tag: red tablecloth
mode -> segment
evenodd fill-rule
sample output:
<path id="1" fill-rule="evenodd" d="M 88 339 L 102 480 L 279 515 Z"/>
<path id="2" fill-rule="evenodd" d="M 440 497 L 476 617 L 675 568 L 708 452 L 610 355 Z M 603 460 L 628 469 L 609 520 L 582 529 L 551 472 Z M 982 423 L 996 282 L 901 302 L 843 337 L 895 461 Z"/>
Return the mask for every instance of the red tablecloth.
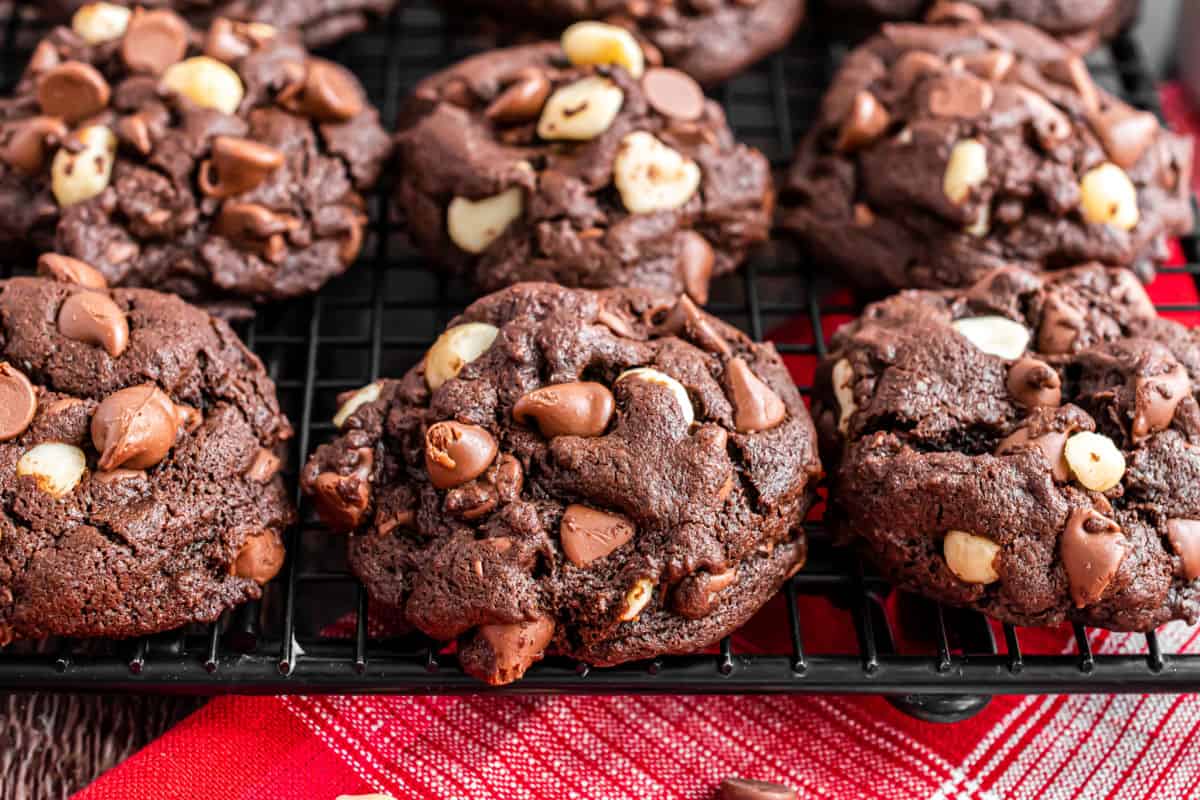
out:
<path id="1" fill-rule="evenodd" d="M 722 778 L 734 775 L 788 783 L 803 797 L 979 799 L 994 798 L 1180 798 L 1200 795 L 1200 749 L 1190 745 L 1200 723 L 1200 697 L 1130 696 L 1039 696 L 996 698 L 981 715 L 958 725 L 942 726 L 914 721 L 878 698 L 824 697 L 639 697 L 443 698 L 337 697 L 219 698 L 76 797 L 82 800 L 208 800 L 333 800 L 338 796 L 386 791 L 398 798 L 708 798 Z M 851 621 L 814 598 L 805 601 L 806 645 L 814 652 L 846 651 Z M 779 597 L 739 636 L 740 651 L 779 651 Z M 1196 303 L 1198 294 L 1189 276 L 1168 274 L 1150 288 L 1156 303 Z M 1021 631 L 1026 651 L 1071 652 L 1074 646 L 1069 630 Z M 1200 652 L 1200 629 L 1173 624 L 1158 632 L 1164 652 Z M 1143 652 L 1143 637 L 1095 632 L 1092 647 L 1099 653 Z M 806 322 L 775 331 L 781 339 L 812 341 Z M 1164 92 L 1167 110 L 1178 123 L 1185 118 L 1177 92 Z M 799 357 L 790 363 L 799 380 L 807 378 L 812 362 Z M 1175 315 L 1177 319 L 1196 325 L 1197 314 Z M 845 319 L 829 318 L 827 334 Z"/>

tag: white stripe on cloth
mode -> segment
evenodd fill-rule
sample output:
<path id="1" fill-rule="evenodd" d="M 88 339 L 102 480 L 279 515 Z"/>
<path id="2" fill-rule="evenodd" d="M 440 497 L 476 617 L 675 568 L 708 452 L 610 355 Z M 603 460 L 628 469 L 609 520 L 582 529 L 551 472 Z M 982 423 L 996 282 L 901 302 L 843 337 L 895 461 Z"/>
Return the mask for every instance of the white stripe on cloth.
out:
<path id="1" fill-rule="evenodd" d="M 1185 741 L 1200 721 L 1200 698 L 1161 696 L 1107 696 L 1081 695 L 1065 698 L 1029 696 L 1001 720 L 954 772 L 953 777 L 928 797 L 932 800 L 1003 800 L 1078 798 L 1128 797 L 1146 784 L 1133 781 L 1140 771 L 1146 778 L 1156 773 L 1179 748 L 1172 747 L 1148 767 L 1146 755 L 1153 749 L 1155 755 L 1168 748 L 1157 740 L 1173 741 L 1178 734 Z M 1159 630 L 1160 645 L 1165 652 L 1200 652 L 1200 628 L 1175 623 Z M 1095 653 L 1136 654 L 1144 648 L 1144 637 L 1138 634 L 1109 634 L 1097 631 L 1091 639 Z M 1200 772 L 1175 769 L 1171 777 L 1172 782 L 1196 780 Z M 1017 753 L 1013 752 L 1036 726 L 1037 732 Z M 1155 792 L 1155 798 L 1183 796 L 1167 792 Z M 981 768 L 978 763 L 990 756 Z"/>

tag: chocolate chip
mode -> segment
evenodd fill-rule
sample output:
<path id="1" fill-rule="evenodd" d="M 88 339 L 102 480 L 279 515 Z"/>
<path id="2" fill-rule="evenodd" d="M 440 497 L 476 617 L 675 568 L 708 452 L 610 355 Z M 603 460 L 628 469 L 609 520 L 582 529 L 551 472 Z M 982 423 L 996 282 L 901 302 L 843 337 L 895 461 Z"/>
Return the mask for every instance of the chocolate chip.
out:
<path id="1" fill-rule="evenodd" d="M 45 253 L 38 258 L 37 267 L 38 274 L 52 279 L 59 282 L 77 285 L 88 289 L 103 290 L 108 288 L 107 281 L 100 272 L 86 263 L 75 258 L 53 253 Z"/>
<path id="2" fill-rule="evenodd" d="M 692 299 L 702 305 L 708 301 L 710 282 L 715 262 L 715 252 L 704 236 L 694 231 L 685 231 L 678 235 L 679 244 L 678 269 L 685 290 Z"/>
<path id="3" fill-rule="evenodd" d="M 9 441 L 21 435 L 33 421 L 37 408 L 37 395 L 32 385 L 24 374 L 7 362 L 0 362 L 0 442 Z"/>
<path id="4" fill-rule="evenodd" d="M 1181 559 L 1184 575 L 1190 582 L 1200 578 L 1200 520 L 1184 519 L 1172 519 L 1167 521 L 1167 529 L 1168 539 L 1172 547 Z"/>
<path id="5" fill-rule="evenodd" d="M 1071 479 L 1070 469 L 1065 459 L 1065 447 L 1070 431 L 1061 432 L 1053 431 L 1031 438 L 1029 428 L 1023 427 L 998 442 L 996 455 L 1005 455 L 1030 446 L 1038 447 L 1051 466 L 1052 477 L 1058 482 L 1065 482 Z"/>
<path id="6" fill-rule="evenodd" d="M 266 530 L 247 536 L 230 567 L 230 574 L 237 577 L 249 579 L 261 585 L 271 580 L 282 568 L 285 558 L 285 549 L 279 533 L 273 530 Z"/>
<path id="7" fill-rule="evenodd" d="M 929 75 L 939 74 L 947 68 L 944 61 L 932 53 L 918 50 L 904 52 L 891 68 L 890 81 L 894 89 L 899 96 L 906 95 L 918 81 Z"/>
<path id="8" fill-rule="evenodd" d="M 985 52 L 967 54 L 957 57 L 963 67 L 982 79 L 993 81 L 1003 81 L 1016 62 L 1016 58 L 1010 51 L 1002 50 L 990 50 Z"/>
<path id="9" fill-rule="evenodd" d="M 97 114 L 107 106 L 111 93 L 110 86 L 101 73 L 89 64 L 77 61 L 68 61 L 48 71 L 37 80 L 37 95 L 40 106 L 45 114 L 63 119 L 66 123 L 71 124 Z"/>
<path id="10" fill-rule="evenodd" d="M 121 54 L 125 63 L 131 71 L 156 75 L 183 59 L 187 49 L 189 28 L 184 20 L 172 11 L 164 9 L 145 11 L 140 9 L 133 14 L 121 45 Z"/>
<path id="11" fill-rule="evenodd" d="M 223 18 L 216 18 L 211 24 L 205 40 L 204 51 L 206 55 L 228 64 L 238 61 L 275 37 L 275 28 L 261 23 L 242 23 Z"/>
<path id="12" fill-rule="evenodd" d="M 7 124 L 0 135 L 0 160 L 27 174 L 36 174 L 42 171 L 51 149 L 67 137 L 69 129 L 60 118 L 48 116 L 36 116 Z"/>
<path id="13" fill-rule="evenodd" d="M 518 400 L 513 409 L 513 417 L 519 422 L 527 424 L 532 420 L 545 437 L 568 436 L 594 437 L 602 435 L 607 427 L 615 408 L 614 398 L 610 390 L 602 384 L 591 382 L 573 382 L 543 387 L 525 394 Z"/>
<path id="14" fill-rule="evenodd" d="M 1043 75 L 1053 81 L 1072 88 L 1079 94 L 1085 109 L 1091 112 L 1098 110 L 1099 106 L 1099 97 L 1096 87 L 1089 70 L 1083 59 L 1077 56 L 1073 56 L 1063 59 L 1044 62 L 1041 67 Z"/>
<path id="15" fill-rule="evenodd" d="M 787 409 L 780 397 L 752 371 L 748 364 L 741 357 L 735 357 L 726 365 L 726 374 L 732 391 L 735 414 L 735 425 L 738 431 L 745 433 L 767 430 L 776 426 L 787 417 Z"/>
<path id="16" fill-rule="evenodd" d="M 794 790 L 784 785 L 754 780 L 739 778 L 730 778 L 723 781 L 718 796 L 718 800 L 796 800 L 797 794 Z"/>
<path id="17" fill-rule="evenodd" d="M 860 91 L 855 95 L 850 112 L 843 122 L 839 132 L 837 148 L 844 152 L 849 152 L 865 146 L 876 140 L 886 129 L 890 121 L 890 115 L 881 103 L 869 91 Z"/>
<path id="18" fill-rule="evenodd" d="M 317 510 L 323 521 L 333 529 L 341 531 L 352 531 L 362 522 L 370 501 L 370 484 L 374 462 L 374 452 L 368 448 L 361 448 L 354 452 L 356 459 L 353 471 L 346 477 L 335 472 L 322 472 L 312 481 L 311 490 Z"/>
<path id="19" fill-rule="evenodd" d="M 1177 364 L 1166 373 L 1154 376 L 1137 378 L 1134 392 L 1135 406 L 1131 432 L 1134 443 L 1138 443 L 1153 433 L 1167 429 L 1173 421 L 1176 410 L 1185 397 L 1192 393 L 1192 382 L 1188 372 L 1182 365 Z"/>
<path id="20" fill-rule="evenodd" d="M 493 666 L 491 674 L 481 676 L 490 683 L 497 685 L 518 680 L 532 664 L 540 658 L 552 639 L 555 628 L 554 620 L 544 617 L 533 621 L 510 624 L 484 625 L 479 627 L 475 641 L 466 648 L 478 650 L 482 647 L 490 651 L 480 660 Z"/>
<path id="21" fill-rule="evenodd" d="M 494 437 L 484 428 L 455 421 L 438 422 L 429 428 L 426 435 L 425 460 L 431 483 L 438 489 L 449 489 L 463 484 L 474 479 L 485 472 L 496 457 L 498 446 Z"/>
<path id="22" fill-rule="evenodd" d="M 360 88 L 351 74 L 341 66 L 322 59 L 308 59 L 303 78 L 285 87 L 276 98 L 279 104 L 291 111 L 304 114 L 323 122 L 340 122 L 350 119 L 362 111 L 363 100 Z"/>
<path id="23" fill-rule="evenodd" d="M 518 73 L 516 80 L 495 99 L 487 108 L 485 112 L 486 117 L 501 123 L 525 122 L 537 118 L 551 90 L 551 83 L 542 71 L 530 68 Z"/>
<path id="24" fill-rule="evenodd" d="M 108 295 L 93 291 L 82 291 L 70 296 L 63 304 L 57 320 L 59 332 L 69 339 L 103 347 L 110 356 L 117 358 L 125 352 L 129 342 L 129 329 L 126 315 Z"/>
<path id="25" fill-rule="evenodd" d="M 677 120 L 690 121 L 698 120 L 703 114 L 706 102 L 705 96 L 699 84 L 687 74 L 677 69 L 656 67 L 647 70 L 642 78 L 642 86 L 646 99 L 650 106 L 663 115 Z"/>
<path id="26" fill-rule="evenodd" d="M 29 72 L 36 75 L 45 72 L 61 63 L 61 59 L 55 46 L 49 39 L 43 39 L 36 47 L 28 63 Z"/>
<path id="27" fill-rule="evenodd" d="M 94 445 L 100 453 L 99 468 L 106 471 L 122 467 L 133 469 L 149 469 L 162 461 L 174 445 L 179 431 L 179 421 L 175 405 L 168 396 L 153 384 L 144 384 L 121 390 L 107 397 L 95 411 L 91 424 L 91 433 Z"/>
<path id="28" fill-rule="evenodd" d="M 280 471 L 281 459 L 273 452 L 266 449 L 260 449 L 245 474 L 246 479 L 256 483 L 264 484 L 272 480 Z"/>
<path id="29" fill-rule="evenodd" d="M 1151 113 L 1132 109 L 1124 104 L 1114 103 L 1111 107 L 1089 114 L 1089 122 L 1101 141 L 1111 161 L 1127 171 L 1135 165 L 1157 139 L 1160 128 L 1157 118 Z"/>
<path id="30" fill-rule="evenodd" d="M 731 347 L 716 330 L 710 320 L 695 304 L 688 296 L 684 295 L 672 306 L 653 307 L 646 312 L 646 321 L 655 336 L 681 335 L 711 353 L 731 353 Z"/>
<path id="31" fill-rule="evenodd" d="M 585 567 L 607 556 L 632 539 L 636 528 L 629 519 L 620 515 L 601 511 L 579 504 L 572 504 L 566 508 L 560 526 L 560 542 L 567 557 L 575 566 Z"/>
<path id="32" fill-rule="evenodd" d="M 1116 522 L 1089 508 L 1076 508 L 1071 513 L 1059 543 L 1061 556 L 1075 606 L 1081 608 L 1097 602 L 1115 575 L 1129 551 L 1129 545 Z"/>
<path id="33" fill-rule="evenodd" d="M 285 235 L 300 228 L 301 222 L 293 217 L 275 212 L 265 206 L 255 203 L 243 203 L 226 201 L 213 224 L 213 232 L 228 239 L 240 248 L 255 252 L 268 261 L 278 264 L 286 256 L 287 250 Z"/>
<path id="34" fill-rule="evenodd" d="M 994 100 L 995 92 L 990 84 L 967 73 L 943 74 L 930 82 L 923 89 L 926 106 L 934 116 L 961 119 L 975 119 L 990 108 Z"/>
<path id="35" fill-rule="evenodd" d="M 734 583 L 737 573 L 736 567 L 732 567 L 714 575 L 706 571 L 701 571 L 684 579 L 675 591 L 673 598 L 673 606 L 678 613 L 689 619 L 701 619 L 710 615 L 718 606 L 720 593 Z"/>
<path id="36" fill-rule="evenodd" d="M 1041 324 L 1038 334 L 1038 348 L 1040 352 L 1050 354 L 1062 354 L 1069 353 L 1085 325 L 1083 314 L 1073 306 L 1052 293 L 1046 299 L 1043 310 Z"/>
<path id="37" fill-rule="evenodd" d="M 116 132 L 121 142 L 126 143 L 142 155 L 148 155 L 153 147 L 152 127 L 144 111 L 122 117 L 116 122 Z"/>
<path id="38" fill-rule="evenodd" d="M 1033 358 L 1025 357 L 1013 364 L 1008 373 L 1007 388 L 1012 397 L 1020 404 L 1030 409 L 1041 407 L 1057 408 L 1061 403 L 1061 379 L 1057 371 L 1043 361 Z"/>
<path id="39" fill-rule="evenodd" d="M 206 195 L 222 198 L 248 191 L 256 187 L 284 163 L 284 154 L 275 148 L 248 139 L 228 136 L 216 136 L 212 143 L 212 159 L 202 162 L 198 178 L 199 187 Z"/>

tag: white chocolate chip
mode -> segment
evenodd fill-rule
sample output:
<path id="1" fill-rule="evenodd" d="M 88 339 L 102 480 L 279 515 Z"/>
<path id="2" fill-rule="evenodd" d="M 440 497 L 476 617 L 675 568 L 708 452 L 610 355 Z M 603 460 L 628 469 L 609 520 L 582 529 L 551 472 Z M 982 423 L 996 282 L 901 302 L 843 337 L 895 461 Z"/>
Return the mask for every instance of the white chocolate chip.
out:
<path id="1" fill-rule="evenodd" d="M 85 454 L 77 447 L 63 443 L 51 442 L 37 445 L 25 453 L 17 463 L 17 472 L 18 476 L 32 476 L 36 481 L 39 489 L 55 498 L 60 498 L 70 493 L 78 485 L 87 468 Z"/>
<path id="2" fill-rule="evenodd" d="M 1023 325 L 1003 317 L 991 315 L 957 320 L 953 324 L 954 329 L 981 351 L 1008 360 L 1016 360 L 1026 351 L 1030 338 L 1030 332 Z"/>
<path id="3" fill-rule="evenodd" d="M 499 332 L 497 328 L 489 324 L 472 322 L 449 328 L 435 342 L 425 356 L 425 376 L 427 384 L 431 389 L 436 390 L 448 380 L 457 376 L 462 369 L 489 349 Z"/>
<path id="4" fill-rule="evenodd" d="M 1000 550 L 999 545 L 988 539 L 964 531 L 952 530 L 946 534 L 943 543 L 943 552 L 948 567 L 961 581 L 973 584 L 989 584 L 998 580 L 999 576 L 994 567 L 994 561 Z"/>
<path id="5" fill-rule="evenodd" d="M 561 38 L 561 46 L 569 61 L 576 66 L 599 65 L 615 65 L 623 67 L 635 79 L 640 78 L 644 70 L 644 54 L 635 37 L 626 29 L 610 24 L 591 21 L 584 21 L 573 24 L 564 31 Z"/>
<path id="6" fill-rule="evenodd" d="M 625 622 L 635 620 L 653 597 L 654 583 L 650 578 L 640 578 L 626 595 L 619 620 Z"/>
<path id="7" fill-rule="evenodd" d="M 612 80 L 603 77 L 590 76 L 565 86 L 555 91 L 546 102 L 539 119 L 537 133 L 542 139 L 584 141 L 592 139 L 607 130 L 614 120 L 624 101 L 624 93 Z"/>
<path id="8" fill-rule="evenodd" d="M 162 85 L 167 89 L 188 99 L 197 106 L 220 111 L 226 114 L 234 114 L 244 98 L 244 86 L 241 79 L 233 69 L 219 60 L 206 56 L 196 56 L 176 63 L 167 68 L 162 77 Z"/>
<path id="9" fill-rule="evenodd" d="M 382 383 L 376 382 L 367 385 L 356 391 L 340 408 L 333 419 L 334 424 L 340 429 L 353 414 L 364 405 L 378 401 L 382 387 Z"/>
<path id="10" fill-rule="evenodd" d="M 853 391 L 854 372 L 852 366 L 847 359 L 840 359 L 834 366 L 832 370 L 832 380 L 834 393 L 839 405 L 840 413 L 838 427 L 842 434 L 848 434 L 851 417 L 857 409 Z"/>
<path id="11" fill-rule="evenodd" d="M 51 189 L 60 207 L 65 207 L 94 197 L 102 192 L 109 184 L 114 163 L 117 146 L 116 136 L 109 128 L 101 125 L 94 125 L 80 130 L 75 137 L 83 146 L 74 152 L 65 147 L 59 149 L 51 164 Z"/>
<path id="12" fill-rule="evenodd" d="M 951 202 L 958 204 L 965 202 L 971 190 L 983 184 L 988 179 L 987 151 L 983 144 L 976 140 L 969 139 L 956 142 L 951 152 L 944 175 L 943 184 L 944 193 Z"/>
<path id="13" fill-rule="evenodd" d="M 1132 230 L 1140 220 L 1137 191 L 1127 174 L 1116 164 L 1107 162 L 1088 171 L 1080 182 L 1081 210 L 1084 217 L 1089 223 L 1106 224 L 1124 230 Z"/>
<path id="14" fill-rule="evenodd" d="M 496 195 L 478 200 L 472 200 L 462 197 L 455 197 L 449 205 L 447 215 L 448 232 L 451 239 L 458 247 L 467 252 L 477 254 L 486 250 L 523 211 L 523 190 L 519 187 L 513 187 Z"/>
<path id="15" fill-rule="evenodd" d="M 695 420 L 694 409 L 686 389 L 676 379 L 657 370 L 650 368 L 635 368 L 623 372 L 617 377 L 616 382 L 628 379 L 636 379 L 652 383 L 666 388 L 674 395 L 686 424 L 690 426 Z"/>
<path id="16" fill-rule="evenodd" d="M 1103 435 L 1091 432 L 1080 432 L 1071 436 L 1067 441 L 1064 452 L 1067 463 L 1078 482 L 1091 491 L 1104 492 L 1118 485 L 1124 475 L 1126 464 L 1124 456 L 1112 440 Z"/>
<path id="17" fill-rule="evenodd" d="M 678 208 L 686 204 L 695 194 L 701 182 L 701 170 L 697 164 L 663 143 L 650 133 L 639 131 L 624 136 L 614 162 L 614 182 L 625 206 L 632 214 L 647 213 Z"/>
<path id="18" fill-rule="evenodd" d="M 71 28 L 88 44 L 97 44 L 117 39 L 125 34 L 132 14 L 131 9 L 109 3 L 97 2 L 81 6 L 72 17 Z"/>

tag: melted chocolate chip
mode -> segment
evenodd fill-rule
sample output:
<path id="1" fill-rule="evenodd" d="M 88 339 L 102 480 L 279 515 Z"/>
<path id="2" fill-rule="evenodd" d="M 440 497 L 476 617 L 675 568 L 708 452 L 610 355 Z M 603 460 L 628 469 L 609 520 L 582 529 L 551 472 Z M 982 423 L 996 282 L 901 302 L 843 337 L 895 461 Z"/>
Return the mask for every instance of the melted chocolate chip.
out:
<path id="1" fill-rule="evenodd" d="M 0 442 L 9 441 L 21 435 L 33 421 L 38 405 L 37 394 L 29 380 L 22 372 L 6 362 L 0 361 Z"/>
<path id="2" fill-rule="evenodd" d="M 527 423 L 533 421 L 545 437 L 565 436 L 601 436 L 607 427 L 615 409 L 615 402 L 611 391 L 603 385 L 595 382 L 573 382 L 543 387 L 526 394 L 519 399 L 513 409 L 513 416 L 518 422 Z"/>
<path id="3" fill-rule="evenodd" d="M 621 515 L 600 511 L 578 503 L 566 507 L 560 526 L 560 540 L 565 554 L 574 566 L 586 567 L 610 554 L 633 538 L 635 527 L 629 519 Z"/>
<path id="4" fill-rule="evenodd" d="M 1089 508 L 1077 508 L 1071 512 L 1059 543 L 1060 553 L 1067 576 L 1073 601 L 1079 609 L 1097 602 L 1117 572 L 1129 551 L 1129 545 L 1116 522 Z"/>
<path id="5" fill-rule="evenodd" d="M 118 358 L 124 353 L 128 345 L 130 333 L 126 315 L 107 294 L 95 291 L 82 291 L 70 296 L 62 305 L 58 318 L 58 330 L 64 337 L 102 347 L 111 357 Z"/>

